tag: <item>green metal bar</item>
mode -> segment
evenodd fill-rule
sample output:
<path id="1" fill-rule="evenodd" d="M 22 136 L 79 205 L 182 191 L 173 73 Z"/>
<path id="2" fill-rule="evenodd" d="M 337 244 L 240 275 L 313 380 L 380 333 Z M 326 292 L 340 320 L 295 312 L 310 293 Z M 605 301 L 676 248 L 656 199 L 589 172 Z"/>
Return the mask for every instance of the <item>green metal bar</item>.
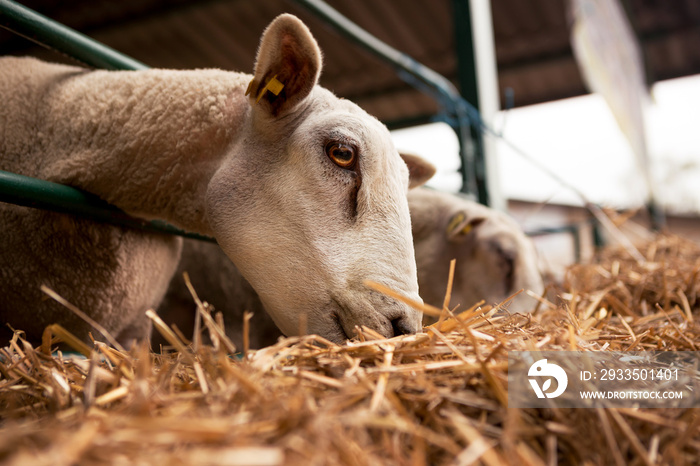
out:
<path id="1" fill-rule="evenodd" d="M 392 65 L 396 68 L 407 72 L 446 96 L 448 106 L 454 100 L 461 98 L 458 90 L 448 79 L 417 61 L 406 54 L 399 51 L 378 39 L 363 29 L 326 3 L 320 0 L 295 0 L 300 4 L 329 24 L 342 35 L 351 41 L 361 46 L 376 56 Z"/>
<path id="2" fill-rule="evenodd" d="M 146 65 L 96 41 L 11 0 L 0 0 L 0 26 L 43 46 L 68 55 L 90 66 L 103 69 L 122 70 L 131 70 L 148 69 Z"/>
<path id="3" fill-rule="evenodd" d="M 171 234 L 208 241 L 215 242 L 212 238 L 184 231 L 160 221 L 149 221 L 132 217 L 121 210 L 94 195 L 72 187 L 12 173 L 0 171 L 0 202 L 10 203 L 22 206 L 42 209 L 56 212 L 76 215 L 97 221 L 152 232 Z"/>

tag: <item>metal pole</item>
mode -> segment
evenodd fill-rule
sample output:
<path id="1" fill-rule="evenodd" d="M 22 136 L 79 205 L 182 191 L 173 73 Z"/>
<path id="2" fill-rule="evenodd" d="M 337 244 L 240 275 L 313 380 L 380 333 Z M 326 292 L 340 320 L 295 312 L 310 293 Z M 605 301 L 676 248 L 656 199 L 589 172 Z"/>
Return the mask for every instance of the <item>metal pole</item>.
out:
<path id="1" fill-rule="evenodd" d="M 132 217 L 116 207 L 87 192 L 68 186 L 3 171 L 0 171 L 0 202 L 4 202 L 29 207 L 76 215 L 93 220 L 153 232 L 171 234 L 214 242 L 214 239 L 200 235 L 186 232 L 164 222 L 156 221 L 148 221 Z"/>
<path id="2" fill-rule="evenodd" d="M 11 0 L 0 0 L 0 26 L 26 38 L 44 47 L 58 51 L 96 68 L 118 70 L 134 70 L 147 69 L 148 66 L 94 40 Z"/>
<path id="3" fill-rule="evenodd" d="M 461 98 L 458 90 L 448 79 L 417 61 L 408 55 L 386 44 L 360 27 L 322 0 L 294 0 L 303 6 L 327 23 L 331 25 L 342 35 L 398 69 L 407 72 L 430 87 L 435 89 L 444 96 L 446 105 L 453 105 L 455 101 Z"/>
<path id="4" fill-rule="evenodd" d="M 453 0 L 454 33 L 458 70 L 458 79 L 462 95 L 479 111 L 480 104 L 476 70 L 476 64 L 472 26 L 471 12 L 468 0 Z M 476 195 L 476 197 L 482 204 L 489 205 L 489 197 L 485 185 L 484 160 L 484 149 L 482 135 L 480 128 L 470 125 L 468 134 L 459 135 L 466 141 L 459 146 L 465 153 L 462 157 L 472 169 L 473 176 L 467 177 L 463 170 L 463 191 Z"/>

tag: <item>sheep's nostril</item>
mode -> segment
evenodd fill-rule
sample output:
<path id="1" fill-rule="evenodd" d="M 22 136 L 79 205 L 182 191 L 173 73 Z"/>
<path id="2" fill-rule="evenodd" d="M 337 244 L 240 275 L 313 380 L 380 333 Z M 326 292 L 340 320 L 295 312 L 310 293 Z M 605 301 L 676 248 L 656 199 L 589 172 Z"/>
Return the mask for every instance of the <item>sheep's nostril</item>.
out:
<path id="1" fill-rule="evenodd" d="M 394 319 L 391 322 L 392 327 L 394 336 L 404 335 L 408 334 L 412 334 L 416 332 L 416 330 L 413 325 L 410 324 L 409 319 L 403 317 L 400 318 Z"/>

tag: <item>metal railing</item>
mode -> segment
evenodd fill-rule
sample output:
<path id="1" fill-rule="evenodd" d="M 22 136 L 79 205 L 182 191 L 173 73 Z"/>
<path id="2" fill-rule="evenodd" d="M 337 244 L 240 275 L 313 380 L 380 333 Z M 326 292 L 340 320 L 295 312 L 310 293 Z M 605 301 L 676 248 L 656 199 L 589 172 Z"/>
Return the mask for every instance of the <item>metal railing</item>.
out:
<path id="1" fill-rule="evenodd" d="M 68 186 L 4 171 L 0 171 L 0 201 L 17 205 L 76 215 L 96 221 L 148 231 L 176 235 L 214 242 L 213 238 L 193 233 L 187 232 L 161 221 L 148 221 L 130 216 L 121 210 L 90 193 Z"/>
<path id="2" fill-rule="evenodd" d="M 96 68 L 118 70 L 132 70 L 147 69 L 148 66 L 55 21 L 11 0 L 0 0 L 0 26 L 42 46 L 62 53 Z"/>
<path id="3" fill-rule="evenodd" d="M 572 244 L 573 248 L 574 262 L 579 263 L 582 259 L 582 249 L 581 245 L 582 239 L 581 231 L 590 227 L 593 246 L 598 249 L 605 245 L 605 241 L 600 230 L 600 225 L 595 218 L 591 217 L 586 220 L 568 224 L 552 227 L 544 227 L 533 230 L 526 230 L 525 234 L 529 237 L 533 238 L 561 234 L 567 234 L 571 236 Z"/>

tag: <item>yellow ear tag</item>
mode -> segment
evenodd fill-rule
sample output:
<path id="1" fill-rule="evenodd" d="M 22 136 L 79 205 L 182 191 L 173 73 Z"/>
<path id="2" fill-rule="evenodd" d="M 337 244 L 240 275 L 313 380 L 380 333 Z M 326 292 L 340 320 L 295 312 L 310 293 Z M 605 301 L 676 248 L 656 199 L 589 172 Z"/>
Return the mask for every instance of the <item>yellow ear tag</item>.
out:
<path id="1" fill-rule="evenodd" d="M 464 227 L 460 232 L 461 235 L 466 235 L 473 229 L 473 225 L 472 224 L 468 224 L 464 226 Z"/>
<path id="2" fill-rule="evenodd" d="M 255 82 L 255 78 L 253 78 L 249 83 L 246 90 L 245 95 L 246 96 L 248 96 L 250 93 L 252 89 L 254 82 Z"/>
<path id="3" fill-rule="evenodd" d="M 460 225 L 465 219 L 466 217 L 464 213 L 461 212 L 452 217 L 446 229 L 447 236 L 451 236 L 454 232 Z"/>
<path id="4" fill-rule="evenodd" d="M 284 87 L 284 84 L 278 81 L 274 75 L 259 92 L 256 101 L 256 105 L 260 101 L 265 92 L 268 91 L 272 93 L 276 96 L 279 94 Z"/>

